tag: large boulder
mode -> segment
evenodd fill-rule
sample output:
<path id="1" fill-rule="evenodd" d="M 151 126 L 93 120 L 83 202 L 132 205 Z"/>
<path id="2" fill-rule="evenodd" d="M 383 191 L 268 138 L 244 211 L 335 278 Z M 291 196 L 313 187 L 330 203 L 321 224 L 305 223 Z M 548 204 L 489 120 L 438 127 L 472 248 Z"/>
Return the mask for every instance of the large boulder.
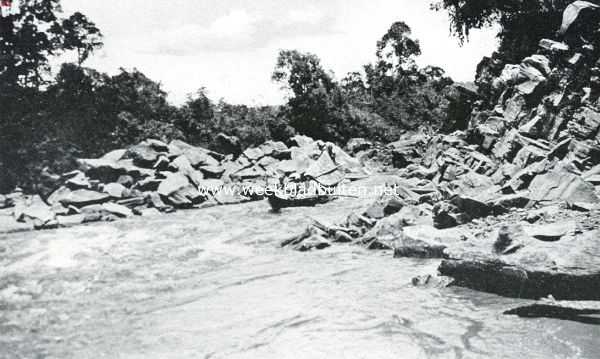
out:
<path id="1" fill-rule="evenodd" d="M 451 254 L 450 258 L 442 262 L 439 268 L 440 275 L 452 277 L 455 285 L 511 297 L 538 299 L 551 295 L 558 300 L 600 300 L 600 244 L 597 240 L 599 231 L 591 231 L 578 236 L 568 236 L 556 241 L 546 241 L 530 239 L 522 243 L 521 248 L 500 256 L 489 251 L 464 251 L 456 255 Z"/>
<path id="2" fill-rule="evenodd" d="M 590 183 L 585 181 L 578 175 L 564 171 L 555 170 L 545 174 L 539 175 L 534 178 L 529 187 L 531 199 L 538 201 L 559 201 L 593 203 L 599 203 L 600 200 L 595 193 L 595 187 Z"/>
<path id="3" fill-rule="evenodd" d="M 111 198 L 110 194 L 90 190 L 82 189 L 77 190 L 73 191 L 60 189 L 55 193 L 53 193 L 50 197 L 53 202 L 58 202 L 67 207 L 69 206 L 82 207 L 97 204 L 101 204 L 110 200 Z"/>
<path id="4" fill-rule="evenodd" d="M 438 203 L 433 207 L 433 214 L 434 226 L 439 229 L 444 229 L 467 223 L 478 218 L 486 217 L 493 213 L 493 207 L 485 203 L 474 198 L 456 195 L 447 201 Z"/>

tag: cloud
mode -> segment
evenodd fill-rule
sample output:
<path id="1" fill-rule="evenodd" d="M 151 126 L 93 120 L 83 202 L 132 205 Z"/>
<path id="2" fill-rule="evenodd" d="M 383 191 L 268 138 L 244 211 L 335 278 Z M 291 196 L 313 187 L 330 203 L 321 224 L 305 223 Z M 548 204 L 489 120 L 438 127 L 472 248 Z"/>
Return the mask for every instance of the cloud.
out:
<path id="1" fill-rule="evenodd" d="M 153 32 L 146 43 L 146 47 L 139 50 L 143 53 L 175 55 L 179 56 L 197 55 L 207 52 L 235 52 L 260 49 L 265 47 L 275 41 L 279 41 L 288 38 L 319 34 L 333 33 L 333 18 L 327 15 L 315 7 L 308 7 L 304 9 L 292 9 L 282 14 L 275 16 L 271 14 L 267 17 L 258 13 L 250 13 L 243 9 L 234 10 L 212 21 L 208 26 L 194 23 L 190 23 Z"/>

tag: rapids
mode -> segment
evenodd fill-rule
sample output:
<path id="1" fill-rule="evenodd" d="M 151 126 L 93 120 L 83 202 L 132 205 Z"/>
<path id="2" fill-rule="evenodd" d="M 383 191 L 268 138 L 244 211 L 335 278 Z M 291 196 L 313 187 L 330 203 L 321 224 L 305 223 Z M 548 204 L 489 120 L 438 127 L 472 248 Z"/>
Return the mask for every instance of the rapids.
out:
<path id="1" fill-rule="evenodd" d="M 59 230 L 13 234 L 0 239 L 0 358 L 375 358 L 597 358 L 600 327 L 571 322 L 546 319 L 525 319 L 502 315 L 503 311 L 530 302 L 480 293 L 460 288 L 428 289 L 412 287 L 411 280 L 415 276 L 435 273 L 438 260 L 393 259 L 390 252 L 371 252 L 355 246 L 337 246 L 319 252 L 301 253 L 279 247 L 280 241 L 303 230 L 313 217 L 335 222 L 351 212 L 365 207 L 372 199 L 345 198 L 314 208 L 296 208 L 270 214 L 267 201 L 189 211 L 152 218 L 140 218 Z"/>

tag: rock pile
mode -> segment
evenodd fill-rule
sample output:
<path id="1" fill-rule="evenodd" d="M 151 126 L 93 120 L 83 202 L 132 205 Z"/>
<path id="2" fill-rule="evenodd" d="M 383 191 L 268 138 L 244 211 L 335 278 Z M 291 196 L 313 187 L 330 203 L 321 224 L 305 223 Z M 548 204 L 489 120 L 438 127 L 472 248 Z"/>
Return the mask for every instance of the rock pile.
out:
<path id="1" fill-rule="evenodd" d="M 346 221 L 336 226 L 317 223 L 298 236 L 283 243 L 300 250 L 320 249 L 337 242 L 358 243 L 372 249 L 390 249 L 399 257 L 444 258 L 438 272 L 454 279 L 453 284 L 508 296 L 539 298 L 552 294 L 557 299 L 600 299 L 600 244 L 599 240 L 600 205 L 600 32 L 586 24 L 578 14 L 585 12 L 600 17 L 600 8 L 587 2 L 576 1 L 566 10 L 560 39 L 542 39 L 539 44 L 539 51 L 518 64 L 508 64 L 493 82 L 494 106 L 489 110 L 474 109 L 470 116 L 468 129 L 447 135 L 403 138 L 394 145 L 394 163 L 401 168 L 392 194 L 385 195 L 363 213 L 350 215 Z"/>
<path id="2" fill-rule="evenodd" d="M 109 221 L 132 216 L 151 216 L 186 208 L 200 208 L 214 205 L 239 203 L 263 198 L 267 186 L 279 186 L 286 183 L 303 183 L 312 181 L 325 186 L 333 187 L 344 181 L 366 175 L 360 163 L 333 143 L 313 140 L 304 136 L 297 136 L 289 140 L 290 147 L 282 142 L 269 141 L 255 148 L 249 148 L 242 152 L 236 138 L 219 134 L 219 142 L 226 155 L 195 146 L 176 140 L 168 144 L 157 140 L 149 139 L 125 149 L 114 150 L 97 159 L 78 159 L 79 169 L 62 175 L 55 185 L 56 190 L 46 197 L 25 195 L 19 191 L 6 196 L 0 196 L 0 232 L 31 229 L 44 229 L 70 226 L 86 222 Z"/>

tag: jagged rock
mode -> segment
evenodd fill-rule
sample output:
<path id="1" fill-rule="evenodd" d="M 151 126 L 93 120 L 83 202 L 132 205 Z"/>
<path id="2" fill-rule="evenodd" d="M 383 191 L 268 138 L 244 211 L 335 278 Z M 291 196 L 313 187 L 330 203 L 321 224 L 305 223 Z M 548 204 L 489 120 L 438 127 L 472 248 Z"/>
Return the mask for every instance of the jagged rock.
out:
<path id="1" fill-rule="evenodd" d="M 17 204 L 14 210 L 14 217 L 19 222 L 33 221 L 34 226 L 39 226 L 54 220 L 55 214 L 50 207 L 42 200 L 40 196 L 36 195 L 25 201 Z"/>
<path id="2" fill-rule="evenodd" d="M 67 175 L 69 178 L 65 182 L 66 187 L 72 190 L 83 189 L 91 189 L 90 181 L 84 173 L 80 171 L 75 171 Z"/>
<path id="3" fill-rule="evenodd" d="M 133 216 L 133 212 L 127 207 L 115 203 L 109 202 L 102 204 L 102 207 L 105 211 L 115 215 L 119 217 L 129 217 Z"/>
<path id="4" fill-rule="evenodd" d="M 267 141 L 259 146 L 260 150 L 264 153 L 265 156 L 269 156 L 278 160 L 285 160 L 291 158 L 291 151 L 283 142 L 279 141 Z"/>
<path id="5" fill-rule="evenodd" d="M 240 181 L 261 178 L 268 176 L 264 169 L 261 166 L 257 165 L 253 165 L 255 166 L 248 167 L 236 172 L 231 175 L 231 177 Z"/>
<path id="6" fill-rule="evenodd" d="M 265 154 L 260 148 L 247 148 L 243 153 L 243 154 L 248 160 L 253 161 L 257 161 L 266 155 Z"/>
<path id="7" fill-rule="evenodd" d="M 72 191 L 65 191 L 55 198 L 54 200 L 68 207 L 69 206 L 82 207 L 91 205 L 96 204 L 100 204 L 109 201 L 111 197 L 109 194 L 83 189 Z"/>
<path id="8" fill-rule="evenodd" d="M 126 187 L 118 183 L 108 183 L 110 184 L 106 184 L 102 187 L 102 191 L 107 194 L 111 197 L 116 199 L 120 199 L 124 197 L 126 197 L 126 195 L 128 191 Z"/>
<path id="9" fill-rule="evenodd" d="M 600 136 L 598 134 L 600 127 L 600 113 L 587 107 L 584 107 L 577 113 L 573 117 L 572 121 L 569 122 L 568 127 L 569 132 L 576 138 L 581 140 L 592 139 L 600 140 Z"/>
<path id="10" fill-rule="evenodd" d="M 380 219 L 393 214 L 399 211 L 406 203 L 398 196 L 388 195 L 382 195 L 379 199 L 368 208 L 363 214 L 365 216 L 369 218 L 376 219 Z"/>
<path id="11" fill-rule="evenodd" d="M 569 222 L 563 222 L 557 223 L 532 226 L 525 227 L 525 232 L 530 236 L 539 240 L 548 242 L 552 242 L 557 241 L 566 236 L 570 234 L 573 235 L 576 229 L 576 223 L 573 221 Z"/>
<path id="12" fill-rule="evenodd" d="M 75 215 L 57 216 L 56 218 L 59 227 L 70 227 L 82 224 L 85 222 L 85 215 L 81 214 L 73 214 Z"/>
<path id="13" fill-rule="evenodd" d="M 560 42 L 555 41 L 548 39 L 542 39 L 539 43 L 539 47 L 547 51 L 552 54 L 559 53 L 563 53 L 568 52 L 570 48 L 567 44 Z"/>
<path id="14" fill-rule="evenodd" d="M 523 306 L 506 311 L 502 314 L 509 315 L 514 315 L 525 318 L 546 318 L 571 321 L 591 325 L 600 325 L 600 319 L 594 316 L 600 314 L 600 305 L 596 302 L 583 301 L 581 302 L 575 302 L 557 301 L 553 299 L 542 299 L 539 303 Z"/>
<path id="15" fill-rule="evenodd" d="M 439 229 L 444 229 L 467 223 L 474 219 L 489 216 L 492 212 L 493 208 L 485 203 L 470 197 L 464 197 L 456 195 L 448 201 L 436 204 L 433 208 L 433 214 L 434 226 Z"/>
<path id="16" fill-rule="evenodd" d="M 133 186 L 135 183 L 135 181 L 133 177 L 129 175 L 123 175 L 119 176 L 116 182 L 116 183 L 120 184 L 125 187 L 129 188 Z"/>
<path id="17" fill-rule="evenodd" d="M 578 21 L 583 13 L 597 11 L 600 7 L 597 5 L 588 1 L 583 1 L 579 0 L 573 2 L 567 6 L 563 13 L 563 18 L 561 26 L 558 32 L 561 36 L 568 32 L 572 25 Z"/>
<path id="18" fill-rule="evenodd" d="M 14 200 L 5 196 L 0 194 L 0 209 L 4 209 L 6 208 L 13 207 L 14 205 Z"/>
<path id="19" fill-rule="evenodd" d="M 525 146 L 517 153 L 512 163 L 522 168 L 525 168 L 530 165 L 543 159 L 547 156 L 547 152 L 545 152 L 537 147 L 533 146 Z"/>
<path id="20" fill-rule="evenodd" d="M 373 147 L 373 143 L 363 138 L 353 138 L 348 141 L 346 148 L 351 154 L 357 154 L 358 152 L 367 150 L 372 148 Z"/>
<path id="21" fill-rule="evenodd" d="M 549 76 L 552 70 L 551 67 L 551 62 L 546 56 L 537 54 L 526 58 L 521 62 L 526 65 L 532 66 L 541 72 L 545 76 Z"/>
<path id="22" fill-rule="evenodd" d="M 215 138 L 215 142 L 217 146 L 217 150 L 221 153 L 226 154 L 231 154 L 237 157 L 242 153 L 242 147 L 239 138 L 235 136 L 229 136 L 223 133 L 219 133 Z"/>
<path id="23" fill-rule="evenodd" d="M 403 257 L 420 258 L 446 258 L 445 250 L 449 246 L 461 242 L 467 239 L 468 235 L 462 231 L 455 229 L 437 229 L 429 225 L 419 225 L 404 228 L 401 239 L 395 243 L 394 253 L 394 257 L 399 258 Z"/>
<path id="24" fill-rule="evenodd" d="M 172 156 L 177 157 L 182 155 L 186 157 L 193 168 L 197 168 L 201 166 L 215 166 L 219 165 L 219 159 L 222 159 L 224 156 L 215 152 L 199 147 L 193 146 L 182 141 L 178 140 L 173 140 L 169 145 L 169 151 Z"/>
<path id="25" fill-rule="evenodd" d="M 198 169 L 201 171 L 205 178 L 210 178 L 208 179 L 215 178 L 221 178 L 225 172 L 225 168 L 221 166 L 202 166 Z"/>
<path id="26" fill-rule="evenodd" d="M 154 146 L 152 142 L 148 141 L 144 141 L 127 149 L 123 158 L 126 159 L 132 159 L 134 165 L 145 168 L 152 168 L 155 164 L 162 153 L 164 153 L 158 149 L 167 149 L 166 144 L 164 146 L 166 147 L 158 146 Z"/>
<path id="27" fill-rule="evenodd" d="M 600 199 L 595 195 L 595 189 L 593 185 L 583 180 L 580 176 L 566 172 L 551 171 L 545 174 L 536 176 L 531 183 L 529 187 L 532 199 L 538 201 L 553 201 L 562 200 L 570 202 L 599 203 Z"/>
<path id="28" fill-rule="evenodd" d="M 507 213 L 512 209 L 519 208 L 524 208 L 530 205 L 531 201 L 529 197 L 529 192 L 525 191 L 521 191 L 513 194 L 506 194 L 492 200 L 487 204 L 493 207 L 494 214 Z"/>
<path id="29" fill-rule="evenodd" d="M 578 236 L 570 236 L 554 242 L 547 242 L 536 240 L 528 241 L 522 249 L 501 257 L 483 252 L 464 252 L 458 256 L 443 261 L 439 268 L 440 275 L 452 277 L 455 285 L 511 297 L 538 299 L 550 295 L 560 300 L 600 300 L 600 245 L 596 239 L 599 234 L 597 230 Z"/>
<path id="30" fill-rule="evenodd" d="M 400 140 L 389 144 L 388 147 L 392 150 L 394 167 L 399 168 L 403 168 L 410 164 L 420 162 L 424 151 L 423 147 L 427 144 L 427 138 L 422 135 L 415 134 L 411 136 L 406 136 Z"/>
<path id="31" fill-rule="evenodd" d="M 176 207 L 189 207 L 201 200 L 203 196 L 189 181 L 187 177 L 180 173 L 168 174 L 165 180 L 162 181 L 158 188 L 157 192 L 171 204 Z"/>

